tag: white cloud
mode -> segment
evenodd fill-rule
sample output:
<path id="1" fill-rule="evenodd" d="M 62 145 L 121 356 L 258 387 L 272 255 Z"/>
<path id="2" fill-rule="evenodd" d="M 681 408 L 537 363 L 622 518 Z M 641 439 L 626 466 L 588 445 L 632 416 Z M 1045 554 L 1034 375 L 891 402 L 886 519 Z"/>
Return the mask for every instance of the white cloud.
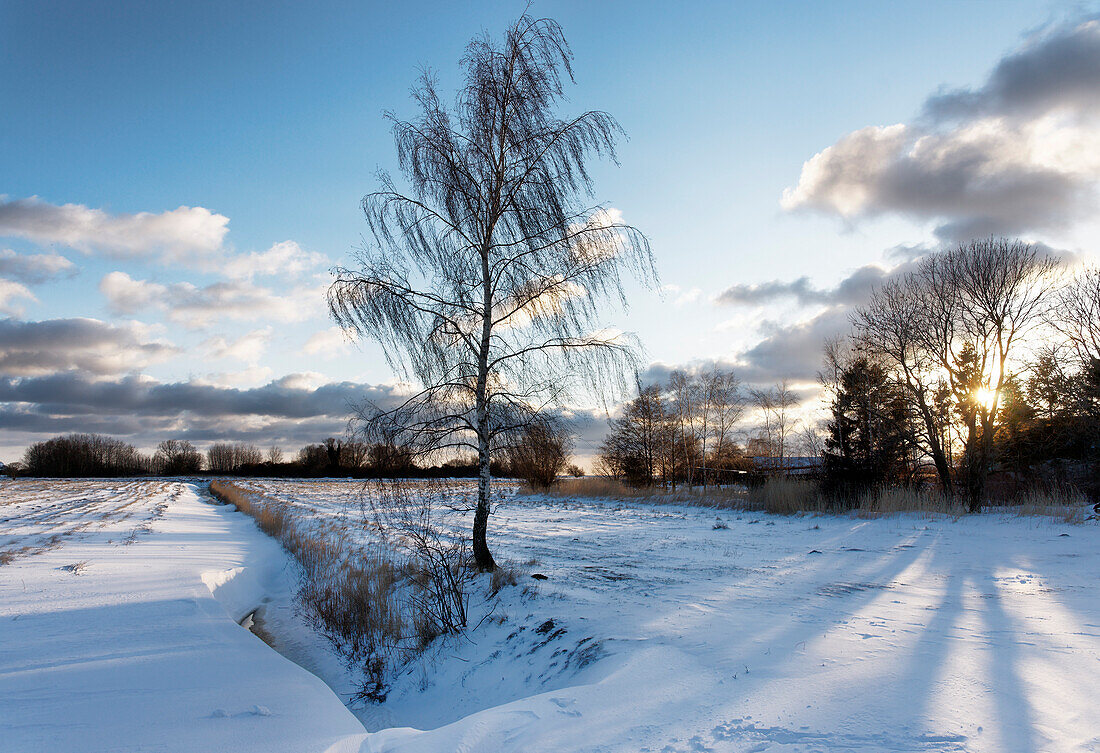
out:
<path id="1" fill-rule="evenodd" d="M 112 256 L 130 258 L 157 256 L 164 263 L 185 264 L 193 263 L 196 256 L 209 255 L 221 248 L 228 229 L 228 218 L 202 207 L 181 206 L 177 209 L 159 213 L 113 214 L 78 204 L 54 205 L 34 197 L 23 199 L 0 198 L 0 236 L 22 237 L 40 243 L 58 243 L 85 253 L 99 252 Z"/>
<path id="2" fill-rule="evenodd" d="M 228 278 L 237 279 L 250 279 L 256 276 L 297 276 L 309 272 L 328 262 L 327 257 L 320 253 L 304 251 L 295 241 L 285 241 L 275 244 L 265 251 L 238 255 L 218 264 L 216 270 Z"/>
<path id="3" fill-rule="evenodd" d="M 1100 172 L 1100 20 L 1089 19 L 1081 23 L 1046 30 L 1001 60 L 982 87 L 935 94 L 926 101 L 923 115 L 910 123 L 867 127 L 848 134 L 804 163 L 797 185 L 784 191 L 781 203 L 786 210 L 809 209 L 834 214 L 851 222 L 888 213 L 936 223 L 939 238 L 951 241 L 992 234 L 1019 234 L 1037 230 L 1064 229 L 1095 216 Z"/>
<path id="4" fill-rule="evenodd" d="M 273 382 L 271 384 L 281 388 L 292 390 L 314 390 L 330 381 L 323 373 L 312 371 L 289 374 Z"/>
<path id="5" fill-rule="evenodd" d="M 23 310 L 22 306 L 15 302 L 20 299 L 32 301 L 38 300 L 25 286 L 16 282 L 6 279 L 0 278 L 0 312 L 12 316 L 21 314 Z"/>
<path id="6" fill-rule="evenodd" d="M 141 280 L 135 280 L 123 271 L 114 271 L 104 276 L 99 283 L 100 292 L 108 299 L 108 305 L 114 313 L 131 314 L 151 308 L 163 308 L 168 292 L 168 286 Z"/>
<path id="7" fill-rule="evenodd" d="M 271 379 L 274 373 L 271 367 L 254 365 L 240 371 L 212 373 L 207 375 L 204 379 L 195 379 L 192 383 L 202 386 L 210 386 L 226 388 L 253 387 L 268 383 Z"/>
<path id="8" fill-rule="evenodd" d="M 694 287 L 687 289 L 675 284 L 665 284 L 660 287 L 661 292 L 667 294 L 673 298 L 674 305 L 678 307 L 697 302 L 702 296 L 702 291 L 699 287 Z"/>
<path id="9" fill-rule="evenodd" d="M 233 340 L 229 340 L 222 336 L 215 336 L 207 339 L 202 345 L 208 357 L 212 359 L 220 359 L 229 358 L 254 365 L 263 355 L 273 332 L 271 326 L 251 331 Z"/>
<path id="10" fill-rule="evenodd" d="M 350 351 L 354 333 L 341 327 L 335 326 L 317 332 L 310 336 L 302 348 L 303 353 L 309 355 L 318 355 L 328 358 L 347 353 Z"/>
<path id="11" fill-rule="evenodd" d="M 124 272 L 116 271 L 105 276 L 100 282 L 100 290 L 107 299 L 109 308 L 116 313 L 129 314 L 150 310 L 161 311 L 171 321 L 193 329 L 202 329 L 222 320 L 291 322 L 302 321 L 324 313 L 326 285 L 299 285 L 281 293 L 247 281 L 235 280 L 215 283 L 201 287 L 186 282 L 167 285 L 150 281 L 134 279 Z"/>
<path id="12" fill-rule="evenodd" d="M 75 272 L 75 265 L 65 257 L 55 253 L 41 254 L 19 254 L 10 249 L 0 249 L 0 275 L 29 284 L 38 284 L 63 274 L 71 274 Z"/>

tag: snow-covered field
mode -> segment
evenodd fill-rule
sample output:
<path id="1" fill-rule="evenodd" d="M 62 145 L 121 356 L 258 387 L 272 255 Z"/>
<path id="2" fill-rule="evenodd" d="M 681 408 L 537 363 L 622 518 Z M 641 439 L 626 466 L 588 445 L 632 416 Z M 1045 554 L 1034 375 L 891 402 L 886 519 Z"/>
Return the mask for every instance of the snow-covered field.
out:
<path id="1" fill-rule="evenodd" d="M 21 481 L 0 483 L 0 550 L 21 552 L 0 570 L 0 750 L 5 752 L 62 753 L 121 751 L 325 751 L 363 729 L 322 681 L 279 655 L 235 622 L 265 597 L 287 596 L 290 586 L 284 553 L 241 514 L 205 502 L 191 485 L 150 481 Z"/>
<path id="2" fill-rule="evenodd" d="M 493 614 L 466 638 L 441 640 L 399 677 L 384 704 L 346 707 L 355 679 L 293 612 L 294 569 L 284 554 L 242 514 L 203 501 L 199 486 L 153 482 L 20 482 L 0 484 L 0 549 L 13 550 L 63 530 L 73 532 L 35 554 L 28 550 L 0 569 L 0 749 L 22 751 L 164 750 L 563 751 L 1100 751 L 1100 528 L 996 513 L 956 520 L 905 515 L 873 519 L 726 513 L 697 508 L 512 497 L 497 504 L 489 539 L 496 555 L 548 576 L 534 596 L 511 587 L 477 607 Z M 294 504 L 298 515 L 345 532 L 356 526 L 355 484 L 250 480 L 241 484 Z M 271 643 L 328 682 L 332 690 L 235 623 L 258 608 Z M 78 498 L 97 505 L 91 517 Z"/>

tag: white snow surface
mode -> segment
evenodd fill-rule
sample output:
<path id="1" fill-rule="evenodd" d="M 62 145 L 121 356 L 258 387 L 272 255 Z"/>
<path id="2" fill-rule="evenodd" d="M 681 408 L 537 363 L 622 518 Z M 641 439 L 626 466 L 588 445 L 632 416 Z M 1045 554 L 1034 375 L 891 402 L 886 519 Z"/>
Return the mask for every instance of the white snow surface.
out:
<path id="1" fill-rule="evenodd" d="M 285 553 L 240 513 L 204 501 L 192 485 L 151 481 L 20 481 L 0 483 L 0 546 L 9 552 L 32 546 L 0 569 L 0 750 L 7 752 L 61 753 L 135 751 L 351 751 L 362 727 L 323 681 L 276 653 L 236 622 L 267 598 L 285 595 L 289 586 Z M 49 550 L 33 553 L 42 543 L 53 544 Z"/>
<path id="2" fill-rule="evenodd" d="M 900 515 L 863 520 L 853 516 L 773 516 L 689 507 L 516 497 L 499 501 L 490 522 L 490 542 L 499 560 L 538 562 L 526 569 L 547 575 L 532 595 L 515 586 L 474 604 L 474 615 L 490 615 L 465 638 L 440 639 L 396 679 L 385 703 L 346 706 L 357 680 L 293 612 L 294 570 L 283 552 L 240 513 L 204 502 L 197 486 L 154 482 L 43 482 L 38 491 L 0 484 L 0 549 L 13 550 L 56 530 L 72 531 L 46 552 L 25 552 L 0 569 L 0 749 L 18 751 L 214 750 L 411 752 L 585 751 L 1100 751 L 1100 593 L 1100 526 L 994 513 L 959 518 Z M 244 481 L 240 484 L 292 504 L 298 516 L 345 534 L 356 517 L 355 483 Z M 276 648 L 327 681 L 328 686 L 236 624 L 257 608 Z M 92 508 L 109 522 L 79 528 Z"/>

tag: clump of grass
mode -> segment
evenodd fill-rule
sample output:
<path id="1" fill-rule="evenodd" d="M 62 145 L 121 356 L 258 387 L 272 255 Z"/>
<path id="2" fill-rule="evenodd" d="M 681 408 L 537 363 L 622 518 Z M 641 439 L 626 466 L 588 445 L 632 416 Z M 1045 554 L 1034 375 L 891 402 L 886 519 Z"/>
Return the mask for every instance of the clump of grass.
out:
<path id="1" fill-rule="evenodd" d="M 537 564 L 537 560 L 531 560 L 522 565 L 504 562 L 497 562 L 497 568 L 491 573 L 490 584 L 490 592 L 494 595 L 506 587 L 517 586 L 527 573 L 529 568 Z"/>
<path id="2" fill-rule="evenodd" d="M 63 566 L 59 569 L 72 573 L 74 575 L 81 575 L 88 568 L 88 561 L 81 561 L 79 562 L 71 563 Z"/>
<path id="3" fill-rule="evenodd" d="M 751 509 L 759 510 L 778 515 L 791 515 L 804 512 L 821 512 L 828 508 L 816 483 L 784 477 L 771 477 L 764 484 L 750 491 L 749 498 Z"/>

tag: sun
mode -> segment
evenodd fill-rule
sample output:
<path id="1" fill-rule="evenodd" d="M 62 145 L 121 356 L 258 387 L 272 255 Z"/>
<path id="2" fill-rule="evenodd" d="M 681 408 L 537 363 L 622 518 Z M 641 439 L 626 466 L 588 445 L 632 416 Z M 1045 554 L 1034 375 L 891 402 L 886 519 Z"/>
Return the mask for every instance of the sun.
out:
<path id="1" fill-rule="evenodd" d="M 992 408 L 997 398 L 997 391 L 986 387 L 982 387 L 974 391 L 973 396 L 975 401 L 979 403 L 988 409 Z"/>

